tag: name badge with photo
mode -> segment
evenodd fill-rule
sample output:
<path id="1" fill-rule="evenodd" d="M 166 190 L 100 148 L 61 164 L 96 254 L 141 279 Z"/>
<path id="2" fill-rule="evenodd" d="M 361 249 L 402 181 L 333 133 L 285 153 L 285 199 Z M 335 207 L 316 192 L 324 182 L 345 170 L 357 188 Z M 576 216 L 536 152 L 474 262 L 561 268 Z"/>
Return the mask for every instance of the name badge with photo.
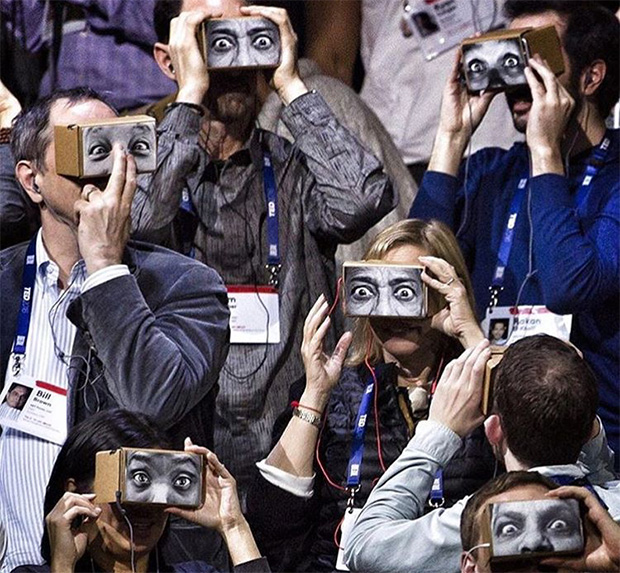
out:
<path id="1" fill-rule="evenodd" d="M 481 325 L 484 332 L 492 345 L 501 346 L 509 345 L 518 340 L 525 337 L 540 334 L 545 334 L 569 341 L 572 323 L 572 315 L 559 315 L 551 312 L 545 306 L 539 305 L 528 306 L 523 305 L 518 307 L 495 307 L 487 310 L 486 316 Z"/>
<path id="2" fill-rule="evenodd" d="M 0 425 L 4 427 L 10 427 L 60 445 L 64 443 L 67 433 L 67 390 L 57 386 L 23 375 L 8 378 L 0 395 Z"/>
<path id="3" fill-rule="evenodd" d="M 280 342 L 279 297 L 277 291 L 270 286 L 236 285 L 227 286 L 230 314 L 231 344 L 276 344 Z"/>

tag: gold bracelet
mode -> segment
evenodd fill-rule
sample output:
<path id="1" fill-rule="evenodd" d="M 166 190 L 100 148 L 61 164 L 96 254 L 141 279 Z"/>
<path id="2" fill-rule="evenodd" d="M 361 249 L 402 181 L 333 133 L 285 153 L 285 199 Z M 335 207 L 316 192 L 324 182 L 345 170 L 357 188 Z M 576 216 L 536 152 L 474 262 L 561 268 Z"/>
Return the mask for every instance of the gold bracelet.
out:
<path id="1" fill-rule="evenodd" d="M 293 416 L 294 416 L 318 428 L 321 428 L 322 421 L 321 417 L 314 414 L 308 411 L 302 410 L 298 407 L 293 409 Z"/>

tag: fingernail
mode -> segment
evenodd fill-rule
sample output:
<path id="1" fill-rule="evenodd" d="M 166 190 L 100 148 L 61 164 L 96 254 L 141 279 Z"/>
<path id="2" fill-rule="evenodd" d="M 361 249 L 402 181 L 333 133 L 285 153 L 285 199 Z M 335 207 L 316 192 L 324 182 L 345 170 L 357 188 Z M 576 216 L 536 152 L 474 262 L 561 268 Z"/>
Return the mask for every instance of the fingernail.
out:
<path id="1" fill-rule="evenodd" d="M 100 514 L 102 510 L 100 507 L 96 507 L 95 509 L 95 513 Z"/>

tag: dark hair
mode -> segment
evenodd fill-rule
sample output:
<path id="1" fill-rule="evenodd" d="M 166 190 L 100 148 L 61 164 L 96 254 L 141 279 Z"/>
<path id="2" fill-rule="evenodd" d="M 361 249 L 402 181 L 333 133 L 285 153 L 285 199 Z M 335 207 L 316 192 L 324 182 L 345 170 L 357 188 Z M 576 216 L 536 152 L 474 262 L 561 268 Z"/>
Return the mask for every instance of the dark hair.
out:
<path id="1" fill-rule="evenodd" d="M 115 449 L 122 446 L 140 448 L 171 448 L 168 439 L 154 424 L 150 418 L 142 414 L 116 408 L 100 412 L 72 428 L 57 458 L 48 482 L 44 504 L 44 516 L 48 515 L 65 493 L 67 479 L 75 479 L 78 493 L 89 492 L 95 477 L 95 461 L 97 452 Z M 50 564 L 51 550 L 47 529 L 44 528 L 41 551 L 44 559 Z"/>
<path id="2" fill-rule="evenodd" d="M 546 335 L 537 335 L 521 339 L 508 347 L 499 365 L 494 385 L 494 412 L 499 415 L 507 444 L 511 451 L 519 461 L 531 467 L 542 465 L 567 464 L 575 463 L 582 447 L 590 437 L 598 405 L 598 393 L 596 379 L 590 368 L 572 347 L 557 338 Z"/>
<path id="3" fill-rule="evenodd" d="M 158 42 L 166 44 L 169 43 L 170 21 L 181 13 L 182 5 L 182 0 L 156 0 L 154 8 L 154 26 Z"/>
<path id="4" fill-rule="evenodd" d="M 489 481 L 469 498 L 461 516 L 460 528 L 462 548 L 467 552 L 480 543 L 481 535 L 479 519 L 482 511 L 490 498 L 521 486 L 532 485 L 541 485 L 550 490 L 558 488 L 558 484 L 535 471 L 516 471 L 505 473 Z"/>
<path id="5" fill-rule="evenodd" d="M 46 150 L 52 139 L 52 132 L 49 127 L 51 108 L 57 101 L 66 99 L 68 104 L 72 105 L 89 100 L 99 100 L 116 112 L 115 108 L 96 92 L 88 87 L 79 87 L 65 90 L 58 90 L 38 100 L 29 108 L 22 111 L 14 120 L 11 138 L 11 150 L 15 161 L 25 160 L 32 161 L 39 170 L 43 171 L 45 154 Z"/>
<path id="6" fill-rule="evenodd" d="M 566 32 L 563 39 L 563 45 L 569 59 L 572 70 L 571 83 L 575 83 L 581 75 L 593 61 L 600 59 L 606 63 L 606 76 L 595 95 L 597 108 L 602 117 L 606 118 L 619 98 L 619 76 L 620 60 L 619 31 L 620 23 L 610 9 L 602 7 L 600 3 L 573 0 L 506 0 L 504 10 L 507 17 L 513 19 L 520 16 L 553 11 L 560 15 L 566 23 Z"/>

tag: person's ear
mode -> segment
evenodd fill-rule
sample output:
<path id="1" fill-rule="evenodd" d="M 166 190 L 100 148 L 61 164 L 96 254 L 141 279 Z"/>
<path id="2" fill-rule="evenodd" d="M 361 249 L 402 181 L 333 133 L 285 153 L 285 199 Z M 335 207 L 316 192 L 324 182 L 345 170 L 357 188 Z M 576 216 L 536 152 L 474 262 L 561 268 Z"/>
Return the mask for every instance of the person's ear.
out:
<path id="1" fill-rule="evenodd" d="M 597 92 L 606 76 L 607 66 L 603 60 L 596 60 L 591 63 L 583 73 L 581 79 L 581 83 L 582 91 L 585 96 L 592 96 Z"/>
<path id="2" fill-rule="evenodd" d="M 494 451 L 498 449 L 503 455 L 504 451 L 504 435 L 500 417 L 496 414 L 492 414 L 484 421 L 485 433 L 489 442 L 493 447 Z"/>
<path id="3" fill-rule="evenodd" d="M 73 493 L 77 492 L 78 488 L 76 482 L 73 478 L 70 478 L 66 480 L 65 485 L 65 491 Z"/>
<path id="4" fill-rule="evenodd" d="M 475 573 L 476 569 L 476 563 L 472 555 L 472 553 L 468 552 L 462 552 L 460 558 L 460 569 L 461 573 Z"/>
<path id="5" fill-rule="evenodd" d="M 43 202 L 43 198 L 36 182 L 36 178 L 37 172 L 34 168 L 31 161 L 24 160 L 20 160 L 15 167 L 15 177 L 34 203 L 39 204 Z"/>
<path id="6" fill-rule="evenodd" d="M 171 80 L 176 81 L 176 77 L 169 50 L 168 45 L 158 42 L 154 44 L 153 51 L 154 58 L 162 72 Z"/>

